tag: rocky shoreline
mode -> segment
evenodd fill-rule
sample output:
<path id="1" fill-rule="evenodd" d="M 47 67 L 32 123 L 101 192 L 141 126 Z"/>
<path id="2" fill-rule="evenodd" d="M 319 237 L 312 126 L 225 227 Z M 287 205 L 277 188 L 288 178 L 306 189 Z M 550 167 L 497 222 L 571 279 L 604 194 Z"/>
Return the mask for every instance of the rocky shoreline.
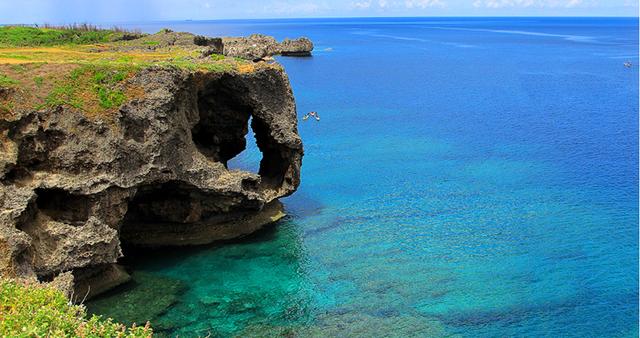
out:
<path id="1" fill-rule="evenodd" d="M 54 104 L 36 109 L 19 106 L 0 113 L 0 223 L 0 274 L 7 277 L 36 278 L 41 281 L 56 280 L 81 295 L 94 296 L 128 280 L 128 274 L 116 264 L 122 256 L 122 244 L 148 247 L 204 244 L 246 235 L 285 216 L 278 198 L 292 194 L 299 185 L 303 146 L 298 134 L 295 101 L 286 73 L 278 64 L 262 62 L 233 64 L 225 60 L 224 68 L 215 68 L 206 61 L 195 60 L 197 68 L 174 66 L 153 66 L 137 69 L 116 85 L 129 97 L 114 109 L 97 112 L 67 104 Z M 309 55 L 313 45 L 306 39 L 276 43 L 275 39 L 262 36 L 218 39 L 165 31 L 119 44 L 95 47 L 103 54 L 111 52 L 159 53 L 179 49 L 199 52 L 202 59 L 221 51 L 225 55 L 259 61 L 273 55 Z M 263 156 L 257 173 L 227 169 L 227 162 L 245 149 L 249 121 Z M 27 95 L 28 88 L 12 87 L 1 90 L 0 99 L 6 100 Z M 55 65 L 37 67 L 38 72 L 54 71 Z M 83 68 L 64 64 L 73 72 Z M 145 41 L 158 41 L 153 46 Z"/>

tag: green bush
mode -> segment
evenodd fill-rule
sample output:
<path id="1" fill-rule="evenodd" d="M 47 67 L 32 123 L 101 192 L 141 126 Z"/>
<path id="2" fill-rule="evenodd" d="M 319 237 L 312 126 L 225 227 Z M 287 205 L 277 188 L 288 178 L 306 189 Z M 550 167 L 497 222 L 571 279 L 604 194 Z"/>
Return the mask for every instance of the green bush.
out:
<path id="1" fill-rule="evenodd" d="M 96 28 L 83 28 L 79 26 L 75 26 L 55 28 L 40 28 L 25 26 L 0 26 L 0 45 L 5 46 L 47 46 L 71 44 L 89 44 L 110 42 L 118 39 L 122 37 L 124 33 L 120 31 L 112 30 L 104 30 Z"/>
<path id="2" fill-rule="evenodd" d="M 105 320 L 98 316 L 87 317 L 84 306 L 71 304 L 65 296 L 59 291 L 46 285 L 37 283 L 30 283 L 1 279 L 0 284 L 0 336 L 5 337 L 90 337 L 94 338 L 103 337 L 152 337 L 152 331 L 148 324 L 144 327 L 134 326 L 128 328 L 121 324 L 115 323 L 110 319 Z"/>

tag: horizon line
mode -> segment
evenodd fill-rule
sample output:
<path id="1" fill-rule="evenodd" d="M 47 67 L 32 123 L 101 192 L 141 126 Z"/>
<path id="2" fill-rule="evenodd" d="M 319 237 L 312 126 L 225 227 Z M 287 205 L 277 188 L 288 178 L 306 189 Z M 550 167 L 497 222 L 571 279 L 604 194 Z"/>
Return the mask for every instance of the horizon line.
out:
<path id="1" fill-rule="evenodd" d="M 171 22 L 182 22 L 186 21 L 191 22 L 231 21 L 286 20 L 303 20 L 326 19 L 404 19 L 449 18 L 491 18 L 495 19 L 516 18 L 533 18 L 537 19 L 550 18 L 559 19 L 563 18 L 570 19 L 591 18 L 595 19 L 600 18 L 638 19 L 640 23 L 640 16 L 596 15 L 564 15 L 560 16 L 550 15 L 501 15 L 483 16 L 479 15 L 433 16 L 426 15 L 424 16 L 329 16 L 307 17 L 275 17 L 253 18 L 225 18 L 203 19 L 191 19 L 187 18 L 179 19 L 163 19 L 141 20 L 111 21 L 67 21 L 54 24 L 69 24 L 94 23 L 98 24 L 117 23 L 148 23 Z M 38 25 L 51 24 L 45 21 L 38 23 L 0 23 L 0 26 L 19 25 Z"/>

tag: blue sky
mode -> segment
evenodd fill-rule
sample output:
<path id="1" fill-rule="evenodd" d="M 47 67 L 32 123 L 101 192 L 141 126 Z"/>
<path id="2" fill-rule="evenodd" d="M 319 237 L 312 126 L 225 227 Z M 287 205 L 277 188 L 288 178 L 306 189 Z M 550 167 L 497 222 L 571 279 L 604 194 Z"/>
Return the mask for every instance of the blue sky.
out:
<path id="1" fill-rule="evenodd" d="M 104 22 L 165 20 L 184 20 L 271 18 L 340 17 L 396 16 L 638 16 L 638 0 L 54 0 L 0 0 L 0 23 L 39 23 Z"/>

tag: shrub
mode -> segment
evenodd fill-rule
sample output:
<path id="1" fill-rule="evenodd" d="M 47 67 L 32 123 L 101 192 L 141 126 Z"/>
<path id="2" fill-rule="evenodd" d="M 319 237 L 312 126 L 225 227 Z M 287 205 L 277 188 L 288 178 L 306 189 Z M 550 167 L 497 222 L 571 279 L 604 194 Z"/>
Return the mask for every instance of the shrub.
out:
<path id="1" fill-rule="evenodd" d="M 104 319 L 95 315 L 88 318 L 84 306 L 71 304 L 68 300 L 60 291 L 44 284 L 22 282 L 13 280 L 1 279 L 0 284 L 0 336 L 5 337 L 128 337 L 152 337 L 152 331 L 148 323 L 143 327 L 138 326 L 126 327 L 109 319 Z"/>
<path id="2" fill-rule="evenodd" d="M 102 43 L 124 39 L 126 35 L 139 35 L 141 34 L 128 32 L 120 28 L 106 29 L 101 29 L 91 25 L 84 24 L 82 25 L 73 25 L 57 27 L 53 26 L 45 26 L 44 28 L 25 26 L 0 26 L 0 45 L 7 46 L 47 46 L 71 44 L 87 44 Z"/>

